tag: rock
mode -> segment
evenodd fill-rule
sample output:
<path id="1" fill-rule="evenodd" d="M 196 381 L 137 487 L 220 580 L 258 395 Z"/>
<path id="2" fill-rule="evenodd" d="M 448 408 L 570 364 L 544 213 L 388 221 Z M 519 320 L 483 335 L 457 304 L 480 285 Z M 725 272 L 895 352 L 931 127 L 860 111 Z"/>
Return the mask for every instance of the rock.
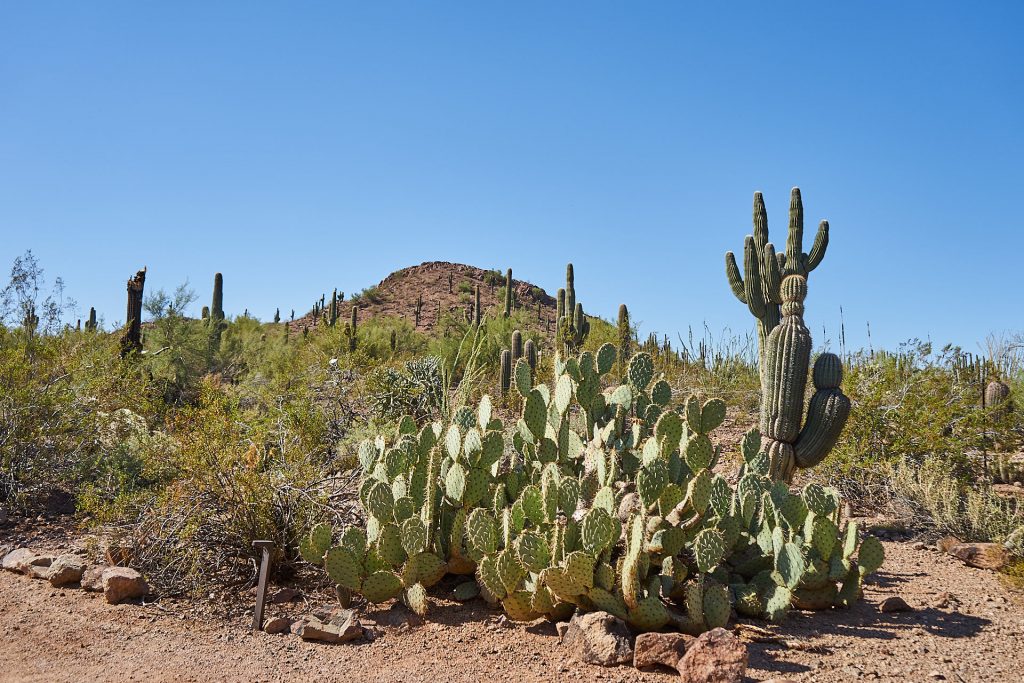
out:
<path id="1" fill-rule="evenodd" d="M 50 566 L 40 565 L 30 565 L 26 567 L 25 574 L 34 579 L 46 580 L 49 576 L 50 570 Z"/>
<path id="2" fill-rule="evenodd" d="M 621 522 L 625 524 L 633 513 L 640 508 L 640 504 L 639 495 L 635 492 L 630 492 L 623 497 L 619 505 L 617 515 Z"/>
<path id="3" fill-rule="evenodd" d="M 267 634 L 278 634 L 288 632 L 292 625 L 292 621 L 285 617 L 280 616 L 276 617 L 273 617 L 265 621 L 263 629 Z"/>
<path id="4" fill-rule="evenodd" d="M 637 669 L 661 665 L 674 670 L 685 653 L 687 646 L 696 639 L 691 636 L 679 633 L 652 633 L 642 633 L 637 636 L 634 645 L 634 657 L 633 664 Z"/>
<path id="5" fill-rule="evenodd" d="M 774 677 L 776 678 L 767 679 L 761 682 L 764 683 L 798 683 L 794 679 L 783 677 Z"/>
<path id="6" fill-rule="evenodd" d="M 748 664 L 748 654 L 745 646 L 735 635 L 723 628 L 716 628 L 700 635 L 687 649 L 683 657 L 679 660 L 677 668 L 684 683 L 741 683 Z"/>
<path id="7" fill-rule="evenodd" d="M 624 621 L 606 612 L 598 611 L 581 614 L 577 613 L 573 616 L 562 639 L 563 644 L 575 651 L 576 655 L 581 662 L 603 666 L 612 666 L 633 663 L 633 648 L 630 641 L 630 632 Z"/>
<path id="8" fill-rule="evenodd" d="M 931 602 L 931 607 L 937 609 L 943 609 L 949 606 L 949 604 L 955 599 L 949 592 L 943 592 L 935 596 L 935 597 Z"/>
<path id="9" fill-rule="evenodd" d="M 269 598 L 268 602 L 272 604 L 282 604 L 293 601 L 299 598 L 301 594 L 299 590 L 289 587 L 284 587 L 274 592 Z"/>
<path id="10" fill-rule="evenodd" d="M 322 642 L 337 643 L 355 640 L 363 637 L 365 631 L 353 613 L 349 612 L 348 619 L 341 623 L 322 622 L 316 617 L 311 615 L 304 617 L 291 625 L 291 632 L 305 640 L 314 640 Z"/>
<path id="11" fill-rule="evenodd" d="M 959 539 L 953 536 L 947 536 L 938 540 L 935 545 L 941 552 L 948 552 L 953 547 L 962 543 Z"/>
<path id="12" fill-rule="evenodd" d="M 918 541 L 912 544 L 912 549 L 920 551 L 926 550 L 927 546 L 924 542 Z"/>
<path id="13" fill-rule="evenodd" d="M 84 574 L 86 567 L 84 560 L 78 556 L 73 554 L 64 554 L 57 557 L 50 566 L 47 577 L 51 585 L 55 587 L 60 587 L 79 582 Z"/>
<path id="14" fill-rule="evenodd" d="M 109 567 L 102 573 L 102 584 L 105 600 L 111 604 L 117 604 L 127 600 L 141 598 L 148 592 L 148 587 L 140 572 L 126 567 Z"/>
<path id="15" fill-rule="evenodd" d="M 947 552 L 970 566 L 983 569 L 998 570 L 1004 567 L 1009 561 L 1009 555 L 1004 547 L 997 543 L 959 543 L 948 548 Z"/>
<path id="16" fill-rule="evenodd" d="M 567 631 L 569 627 L 569 622 L 558 622 L 555 627 L 559 638 L 559 642 L 562 642 Z"/>
<path id="17" fill-rule="evenodd" d="M 914 610 L 905 600 L 898 596 L 890 596 L 882 601 L 879 605 L 878 610 L 883 613 L 904 612 L 912 612 Z"/>
<path id="18" fill-rule="evenodd" d="M 23 572 L 23 564 L 27 565 L 27 561 L 34 556 L 34 552 L 27 548 L 20 548 L 10 551 L 5 554 L 0 564 L 4 570 L 16 572 Z"/>
<path id="19" fill-rule="evenodd" d="M 99 565 L 87 569 L 83 574 L 80 580 L 81 587 L 86 591 L 99 592 L 103 592 L 103 583 L 102 578 L 103 574 L 109 567 L 103 565 Z"/>

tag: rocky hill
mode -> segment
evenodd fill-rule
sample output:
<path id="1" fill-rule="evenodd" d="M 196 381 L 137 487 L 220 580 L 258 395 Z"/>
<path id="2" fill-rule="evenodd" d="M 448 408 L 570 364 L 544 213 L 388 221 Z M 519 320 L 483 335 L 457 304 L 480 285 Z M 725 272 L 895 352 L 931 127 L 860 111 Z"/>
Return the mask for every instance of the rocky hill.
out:
<path id="1" fill-rule="evenodd" d="M 472 310 L 475 287 L 480 286 L 481 306 L 485 311 L 503 308 L 504 273 L 456 263 L 434 261 L 402 269 L 389 275 L 375 286 L 355 295 L 355 301 L 348 292 L 339 306 L 339 321 L 348 321 L 353 303 L 359 306 L 358 319 L 362 321 L 381 315 L 402 318 L 410 322 L 420 331 L 430 331 L 438 324 L 439 310 L 442 317 L 449 312 L 460 316 Z M 556 311 L 555 298 L 534 284 L 513 278 L 513 299 L 515 308 L 535 312 L 541 327 L 553 330 Z M 311 311 L 292 322 L 291 327 L 294 333 L 322 324 Z M 415 306 L 422 295 L 422 305 L 419 320 L 416 325 Z M 330 305 L 331 291 L 325 294 L 325 307 Z"/>

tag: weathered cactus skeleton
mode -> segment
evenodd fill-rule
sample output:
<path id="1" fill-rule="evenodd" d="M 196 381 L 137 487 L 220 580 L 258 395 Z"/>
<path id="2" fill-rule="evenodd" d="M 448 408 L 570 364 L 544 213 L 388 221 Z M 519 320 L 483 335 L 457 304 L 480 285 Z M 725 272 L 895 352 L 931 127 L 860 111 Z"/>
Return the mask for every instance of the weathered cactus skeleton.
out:
<path id="1" fill-rule="evenodd" d="M 842 364 L 836 354 L 822 353 L 815 362 L 813 376 L 816 392 L 812 398 L 805 418 L 803 413 L 806 383 L 812 345 L 810 334 L 803 320 L 808 275 L 821 263 L 827 249 L 829 229 L 828 221 L 822 221 L 810 253 L 803 253 L 803 208 L 799 188 L 793 188 L 791 196 L 786 254 L 777 253 L 768 239 L 767 215 L 761 193 L 755 193 L 753 215 L 754 233 L 746 237 L 744 247 L 744 280 L 732 252 L 726 253 L 726 274 L 734 293 L 758 320 L 759 351 L 762 398 L 760 428 L 765 439 L 764 448 L 770 459 L 770 475 L 774 480 L 791 481 L 797 467 L 806 468 L 820 463 L 835 445 L 849 415 L 851 401 L 841 392 Z"/>

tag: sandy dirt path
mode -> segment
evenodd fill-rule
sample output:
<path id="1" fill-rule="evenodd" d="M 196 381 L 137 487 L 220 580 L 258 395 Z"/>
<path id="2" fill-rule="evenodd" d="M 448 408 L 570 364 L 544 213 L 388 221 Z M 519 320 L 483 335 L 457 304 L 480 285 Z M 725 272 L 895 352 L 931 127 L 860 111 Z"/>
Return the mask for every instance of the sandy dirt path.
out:
<path id="1" fill-rule="evenodd" d="M 553 625 L 542 622 L 527 626 L 501 626 L 498 614 L 479 601 L 467 604 L 440 601 L 425 624 L 409 627 L 407 610 L 400 606 L 364 612 L 363 623 L 375 632 L 372 642 L 332 645 L 305 643 L 296 637 L 248 633 L 244 618 L 232 623 L 192 617 L 157 605 L 107 605 L 100 595 L 73 589 L 53 589 L 45 582 L 0 571 L 0 680 L 7 682 L 36 681 L 385 681 L 569 681 L 671 681 L 679 676 L 668 672 L 640 672 L 628 667 L 605 669 L 576 663 L 569 649 L 559 645 Z M 1024 650 L 1024 610 L 1019 595 L 1006 589 L 994 573 L 965 567 L 956 559 L 904 543 L 886 542 L 887 564 L 854 610 L 793 614 L 779 627 L 751 621 L 776 633 L 790 644 L 750 642 L 750 680 L 782 676 L 809 681 L 1022 681 L 1021 654 Z M 891 595 L 901 595 L 916 612 L 880 614 L 877 603 Z M 933 607 L 943 592 L 951 595 L 945 607 Z M 301 604 L 286 608 L 294 618 L 302 614 Z"/>

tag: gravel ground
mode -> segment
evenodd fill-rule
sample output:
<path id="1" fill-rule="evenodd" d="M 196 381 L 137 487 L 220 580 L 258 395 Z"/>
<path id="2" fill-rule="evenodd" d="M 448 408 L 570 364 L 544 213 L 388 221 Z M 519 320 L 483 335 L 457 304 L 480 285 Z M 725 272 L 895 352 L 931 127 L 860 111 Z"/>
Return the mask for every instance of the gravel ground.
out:
<path id="1" fill-rule="evenodd" d="M 249 633 L 244 618 L 229 622 L 199 613 L 191 603 L 106 605 L 101 596 L 74 589 L 53 589 L 45 582 L 0 571 L 0 681 L 269 681 L 288 680 L 479 681 L 500 676 L 519 681 L 668 681 L 678 677 L 672 672 L 640 672 L 628 667 L 605 669 L 577 663 L 568 649 L 560 646 L 552 624 L 507 625 L 497 612 L 478 601 L 463 605 L 438 599 L 427 623 L 423 624 L 401 606 L 365 611 L 360 617 L 375 635 L 370 642 L 329 645 L 306 643 L 296 637 Z M 866 591 L 865 600 L 849 611 L 795 613 L 780 626 L 746 622 L 771 631 L 776 642 L 750 642 L 750 680 L 761 680 L 781 675 L 807 681 L 883 680 L 888 681 L 1021 681 L 1020 654 L 1024 649 L 1024 610 L 1019 594 L 1009 591 L 992 572 L 969 568 L 950 557 L 902 543 L 886 542 L 887 565 Z M 877 603 L 891 595 L 901 595 L 916 611 L 908 613 L 879 613 Z M 297 617 L 305 611 L 302 602 L 269 611 Z"/>

